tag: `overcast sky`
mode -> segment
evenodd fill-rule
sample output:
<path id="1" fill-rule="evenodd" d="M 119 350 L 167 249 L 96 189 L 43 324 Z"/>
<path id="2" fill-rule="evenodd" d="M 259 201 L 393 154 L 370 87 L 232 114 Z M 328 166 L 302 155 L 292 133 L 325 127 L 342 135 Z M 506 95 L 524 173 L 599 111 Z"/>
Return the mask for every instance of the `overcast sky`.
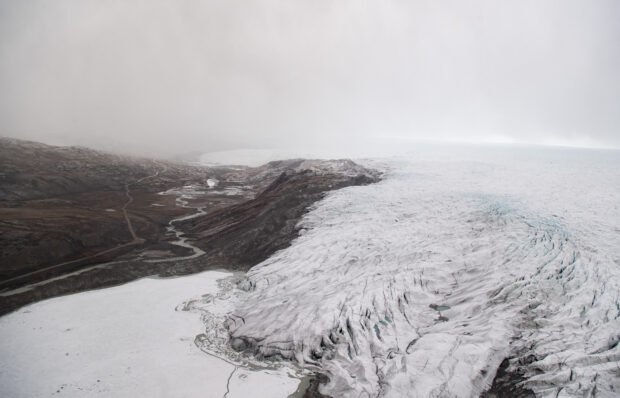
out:
<path id="1" fill-rule="evenodd" d="M 242 148 L 375 148 L 384 144 L 421 141 L 507 142 L 620 147 L 620 1 L 572 0 L 466 1 L 342 0 L 122 0 L 0 0 L 0 134 L 58 144 L 79 144 L 105 149 L 164 154 Z"/>

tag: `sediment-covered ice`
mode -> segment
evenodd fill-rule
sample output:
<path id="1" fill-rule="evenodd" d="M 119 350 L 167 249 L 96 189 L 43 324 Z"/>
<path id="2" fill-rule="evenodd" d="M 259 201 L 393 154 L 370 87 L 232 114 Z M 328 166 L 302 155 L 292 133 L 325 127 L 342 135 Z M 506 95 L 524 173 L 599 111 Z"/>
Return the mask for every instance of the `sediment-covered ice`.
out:
<path id="1" fill-rule="evenodd" d="M 337 397 L 382 396 L 475 396 L 490 387 L 500 362 L 509 357 L 508 372 L 520 373 L 523 386 L 541 396 L 613 396 L 620 393 L 620 157 L 618 152 L 563 150 L 522 150 L 490 148 L 432 155 L 420 154 L 367 164 L 387 171 L 381 183 L 333 191 L 310 211 L 300 224 L 301 236 L 290 246 L 252 269 L 240 285 L 245 290 L 228 319 L 232 345 L 261 357 L 291 359 L 310 369 L 321 369 L 331 379 L 321 392 Z"/>

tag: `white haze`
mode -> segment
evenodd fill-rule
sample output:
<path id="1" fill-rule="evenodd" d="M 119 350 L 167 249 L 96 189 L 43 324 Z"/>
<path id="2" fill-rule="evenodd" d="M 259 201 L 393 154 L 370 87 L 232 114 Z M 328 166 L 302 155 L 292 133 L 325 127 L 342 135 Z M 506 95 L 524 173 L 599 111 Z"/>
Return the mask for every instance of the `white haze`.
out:
<path id="1" fill-rule="evenodd" d="M 165 154 L 263 148 L 371 152 L 380 148 L 394 148 L 415 141 L 511 142 L 610 147 L 620 147 L 620 45 L 620 3 L 616 1 L 374 1 L 302 1 L 262 0 L 190 1 L 0 0 L 0 134 L 58 144 L 80 144 L 111 150 Z"/>

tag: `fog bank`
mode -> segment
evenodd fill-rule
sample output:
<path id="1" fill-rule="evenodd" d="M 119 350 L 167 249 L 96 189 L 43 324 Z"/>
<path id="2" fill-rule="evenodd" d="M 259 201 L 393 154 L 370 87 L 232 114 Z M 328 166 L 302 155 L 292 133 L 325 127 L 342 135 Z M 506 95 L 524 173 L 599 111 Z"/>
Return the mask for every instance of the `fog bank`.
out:
<path id="1" fill-rule="evenodd" d="M 329 150 L 366 152 L 421 141 L 506 142 L 608 147 L 620 147 L 620 4 L 616 1 L 453 1 L 345 1 L 223 0 L 194 1 L 0 0 L 0 135 L 37 140 L 55 144 L 80 144 L 104 149 L 169 155 L 184 152 L 271 148 L 316 151 Z"/>

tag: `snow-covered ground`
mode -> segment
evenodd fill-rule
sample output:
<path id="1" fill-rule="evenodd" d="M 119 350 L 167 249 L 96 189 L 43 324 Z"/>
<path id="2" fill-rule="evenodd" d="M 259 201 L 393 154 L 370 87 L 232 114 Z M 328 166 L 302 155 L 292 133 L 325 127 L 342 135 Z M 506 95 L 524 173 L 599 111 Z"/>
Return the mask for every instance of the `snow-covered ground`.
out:
<path id="1" fill-rule="evenodd" d="M 237 369 L 236 365 L 201 351 L 195 343 L 205 334 L 205 325 L 199 311 L 192 311 L 186 304 L 194 301 L 216 303 L 220 310 L 227 311 L 226 296 L 220 296 L 221 280 L 226 281 L 232 274 L 211 271 L 190 276 L 170 279 L 143 279 L 121 286 L 71 295 L 48 300 L 25 307 L 0 319 L 0 396 L 5 397 L 133 397 L 222 397 L 275 396 L 286 396 L 296 391 L 300 381 L 289 368 L 262 370 Z"/>
<path id="2" fill-rule="evenodd" d="M 367 163 L 388 172 L 379 184 L 344 189 L 331 193 L 302 220 L 303 234 L 292 245 L 251 270 L 240 286 L 248 292 L 240 296 L 228 321 L 233 345 L 254 347 L 257 356 L 289 358 L 311 369 L 322 368 L 332 380 L 322 392 L 338 397 L 393 396 L 475 396 L 490 386 L 501 360 L 512 357 L 508 371 L 523 374 L 524 386 L 541 396 L 618 396 L 620 390 L 620 153 L 590 150 L 492 147 L 418 152 L 408 156 Z"/>

